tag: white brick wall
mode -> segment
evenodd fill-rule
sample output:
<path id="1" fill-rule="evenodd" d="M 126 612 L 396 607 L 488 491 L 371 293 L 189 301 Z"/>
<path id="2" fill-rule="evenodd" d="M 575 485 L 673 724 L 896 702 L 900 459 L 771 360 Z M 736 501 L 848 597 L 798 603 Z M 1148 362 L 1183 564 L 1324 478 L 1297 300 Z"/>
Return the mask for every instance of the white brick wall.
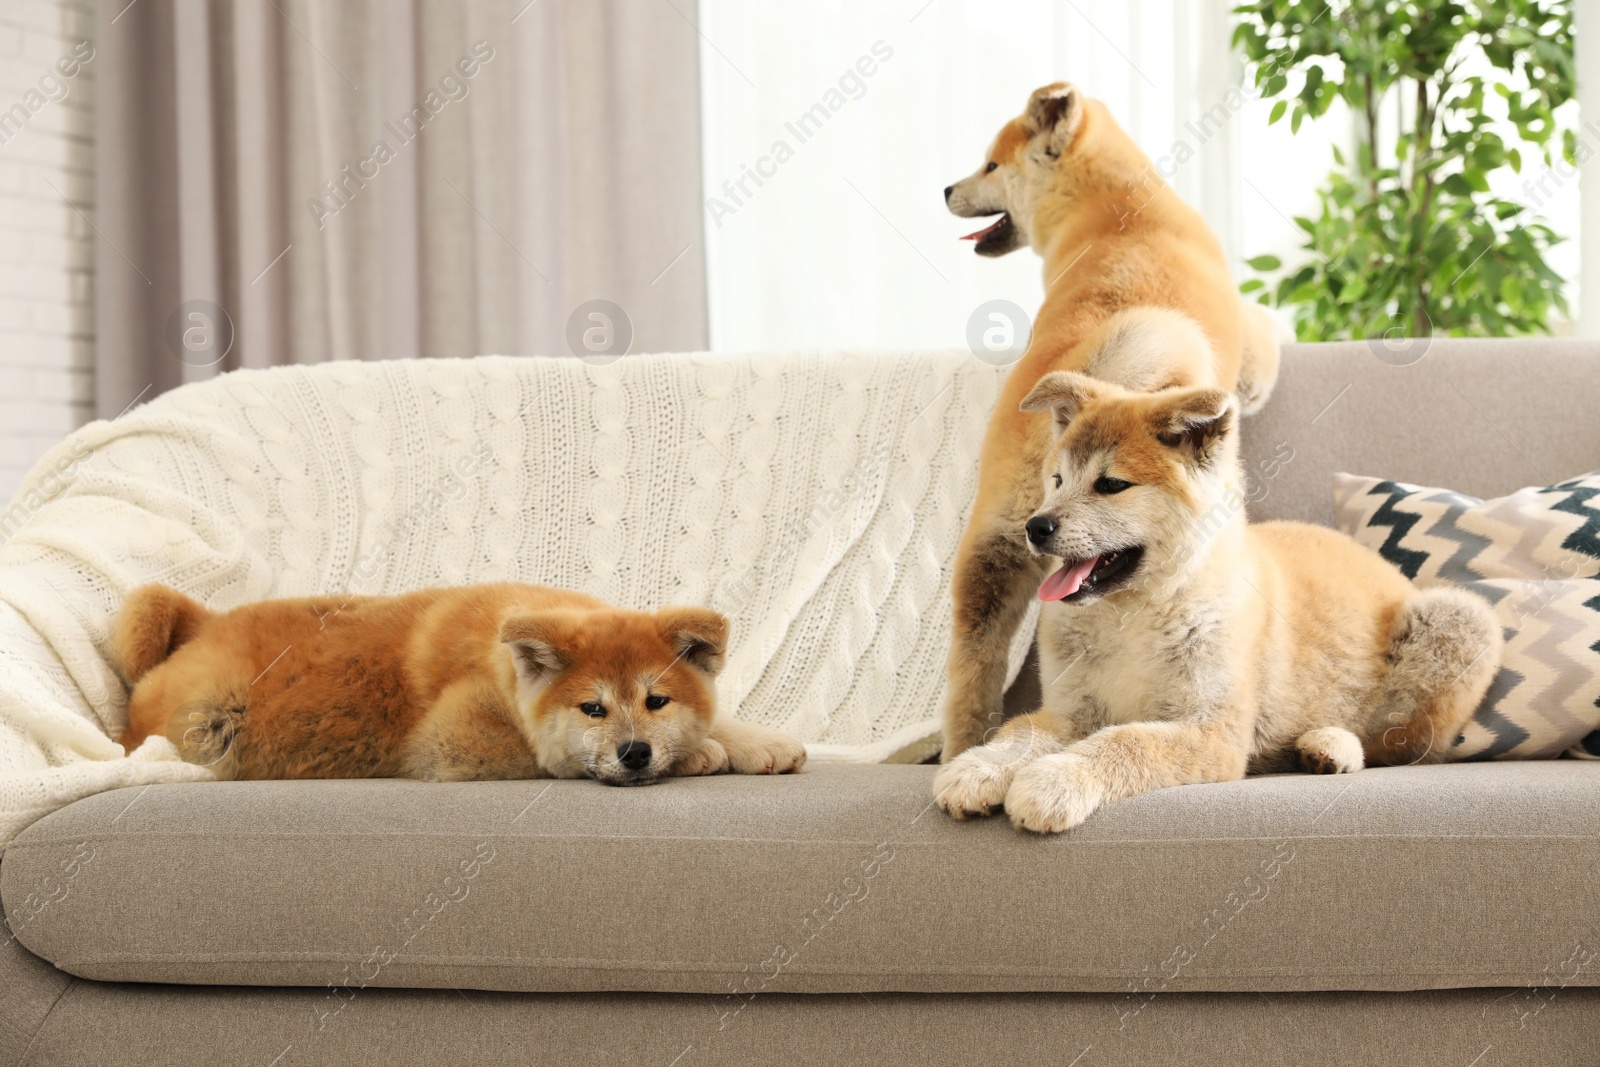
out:
<path id="1" fill-rule="evenodd" d="M 80 63 L 76 77 L 63 78 L 55 66 L 60 58 L 74 59 L 81 42 L 92 42 L 93 0 L 5 0 L 0 5 L 0 120 L 19 103 L 29 114 L 23 125 L 0 128 L 0 259 L 0 500 L 9 500 L 25 471 L 63 436 L 92 417 L 93 357 L 92 271 L 96 237 L 90 224 L 61 198 L 68 197 L 88 218 L 93 218 L 93 145 L 92 117 L 95 62 Z M 45 100 L 35 111 L 28 105 Z"/>

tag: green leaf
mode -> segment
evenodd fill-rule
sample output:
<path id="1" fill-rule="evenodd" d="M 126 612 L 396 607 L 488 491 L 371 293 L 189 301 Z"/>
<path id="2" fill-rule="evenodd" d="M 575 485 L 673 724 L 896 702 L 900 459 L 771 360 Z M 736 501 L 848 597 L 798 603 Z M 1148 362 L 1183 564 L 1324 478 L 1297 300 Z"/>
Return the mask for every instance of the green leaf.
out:
<path id="1" fill-rule="evenodd" d="M 1276 271 L 1282 266 L 1281 261 L 1276 255 L 1264 254 L 1247 260 L 1248 265 L 1253 269 L 1259 271 Z"/>
<path id="2" fill-rule="evenodd" d="M 1524 307 L 1521 289 L 1515 276 L 1507 274 L 1500 282 L 1498 289 L 1501 298 L 1514 313 L 1520 312 Z"/>
<path id="3" fill-rule="evenodd" d="M 1270 124 L 1288 118 L 1292 136 L 1340 99 L 1355 117 L 1355 152 L 1333 145 L 1333 166 L 1316 193 L 1314 209 L 1294 222 L 1303 236 L 1304 260 L 1284 276 L 1248 279 L 1240 290 L 1290 311 L 1301 340 L 1349 339 L 1387 328 L 1395 316 L 1410 322 L 1424 309 L 1441 335 L 1471 335 L 1549 332 L 1551 315 L 1566 309 L 1565 282 L 1546 259 L 1561 238 L 1519 202 L 1489 193 L 1523 171 L 1524 157 L 1535 167 L 1590 154 L 1563 107 L 1576 93 L 1571 0 L 1521 0 L 1468 4 L 1461 0 L 1352 0 L 1330 7 L 1330 0 L 1235 0 L 1235 47 L 1247 58 L 1254 83 L 1272 101 Z M 1430 108 L 1431 125 L 1417 130 L 1415 100 Z M 1370 111 L 1383 117 L 1374 145 L 1364 116 Z M 1257 271 L 1280 269 L 1275 257 L 1257 257 L 1250 264 Z"/>

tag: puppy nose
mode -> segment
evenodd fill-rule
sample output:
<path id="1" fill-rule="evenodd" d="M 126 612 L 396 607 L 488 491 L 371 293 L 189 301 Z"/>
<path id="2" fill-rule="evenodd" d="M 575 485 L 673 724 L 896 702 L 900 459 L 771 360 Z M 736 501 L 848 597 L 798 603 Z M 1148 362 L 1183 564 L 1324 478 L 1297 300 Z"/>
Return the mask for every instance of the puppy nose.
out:
<path id="1" fill-rule="evenodd" d="M 636 740 L 628 742 L 618 746 L 617 755 L 620 762 L 629 770 L 638 770 L 644 767 L 650 762 L 652 752 L 650 743 Z"/>
<path id="2" fill-rule="evenodd" d="M 1046 541 L 1055 533 L 1058 527 L 1056 522 L 1048 516 L 1036 515 L 1029 519 L 1026 524 L 1026 532 L 1029 540 L 1036 546 L 1042 545 Z"/>
<path id="3" fill-rule="evenodd" d="M 953 184 L 944 188 L 944 197 L 947 203 L 952 194 L 953 188 Z"/>

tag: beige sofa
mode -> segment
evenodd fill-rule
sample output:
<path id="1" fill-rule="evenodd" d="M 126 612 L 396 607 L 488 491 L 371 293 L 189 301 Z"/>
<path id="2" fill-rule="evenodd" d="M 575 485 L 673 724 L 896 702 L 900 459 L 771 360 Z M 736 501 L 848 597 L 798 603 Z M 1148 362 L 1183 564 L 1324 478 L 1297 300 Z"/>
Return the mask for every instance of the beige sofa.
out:
<path id="1" fill-rule="evenodd" d="M 1281 1064 L 1600 1065 L 1600 765 L 1567 760 L 1371 770 L 1345 777 L 1276 776 L 1165 791 L 1105 810 L 1060 838 L 1022 837 L 1001 820 L 958 825 L 928 805 L 932 767 L 813 765 L 800 777 L 668 782 L 642 795 L 577 781 L 432 785 L 396 781 L 171 785 L 103 793 L 49 815 L 23 833 L 0 863 L 0 893 L 14 934 L 0 947 L 0 1064 L 629 1064 L 686 1067 L 714 1064 Z M 1364 344 L 1292 347 L 1269 409 L 1245 424 L 1252 459 L 1292 451 L 1253 516 L 1331 522 L 1329 475 L 1338 468 L 1489 494 L 1600 468 L 1600 346 L 1566 342 L 1438 341 L 1414 366 L 1387 366 Z M 23 904 L 47 879 L 59 889 L 48 909 Z"/>

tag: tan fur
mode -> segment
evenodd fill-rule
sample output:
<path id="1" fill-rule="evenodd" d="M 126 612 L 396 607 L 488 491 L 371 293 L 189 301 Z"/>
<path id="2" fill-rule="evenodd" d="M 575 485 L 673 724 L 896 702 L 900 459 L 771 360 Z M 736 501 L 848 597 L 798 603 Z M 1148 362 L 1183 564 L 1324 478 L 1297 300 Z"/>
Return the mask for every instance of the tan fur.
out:
<path id="1" fill-rule="evenodd" d="M 999 724 L 1009 644 L 1042 572 L 1017 535 L 1040 499 L 1036 473 L 1050 445 L 1049 418 L 1019 411 L 1020 402 L 1047 372 L 1076 369 L 1133 389 L 1206 385 L 1237 393 L 1247 413 L 1264 404 L 1276 378 L 1279 347 L 1270 318 L 1257 305 L 1241 303 L 1219 243 L 1198 213 L 1184 203 L 1101 105 L 1065 82 L 1035 91 L 1025 112 L 1002 128 L 983 167 L 945 193 L 950 210 L 965 217 L 1007 212 L 1012 228 L 978 246 L 980 254 L 1001 255 L 1027 243 L 1043 257 L 1046 298 L 1035 319 L 1029 348 L 1008 377 L 983 445 L 978 497 L 957 558 L 954 582 L 954 633 L 943 719 L 945 760 L 979 742 Z M 1174 330 L 1192 332 L 1202 344 L 1168 344 Z M 1165 351 L 1182 357 L 1164 366 L 1141 357 Z"/>
<path id="2" fill-rule="evenodd" d="M 1017 827 L 1042 832 L 1070 829 L 1099 806 L 1166 786 L 1237 779 L 1250 770 L 1356 771 L 1365 765 L 1444 761 L 1496 673 L 1502 634 L 1488 603 L 1462 590 L 1417 590 L 1393 565 L 1334 530 L 1287 521 L 1247 526 L 1237 439 L 1237 400 L 1221 390 L 1185 387 L 1141 394 L 1076 373 L 1057 372 L 1040 380 L 1023 404 L 1048 410 L 1061 431 L 1044 464 L 1039 516 L 1052 531 L 1035 552 L 1064 561 L 1138 558 L 1137 568 L 1042 607 L 1039 641 L 1044 710 L 1009 721 L 989 743 L 958 756 L 936 778 L 935 797 L 955 817 L 988 814 L 1002 804 Z"/>
<path id="3" fill-rule="evenodd" d="M 148 585 L 135 590 L 129 597 L 115 622 L 112 639 L 119 667 L 130 681 L 138 681 L 194 636 L 198 626 L 208 613 L 201 605 L 177 591 L 161 585 Z"/>
<path id="4" fill-rule="evenodd" d="M 152 735 L 166 735 L 185 757 L 228 779 L 395 777 L 454 780 L 589 776 L 617 784 L 644 784 L 670 774 L 781 773 L 801 768 L 804 746 L 780 733 L 715 717 L 714 676 L 722 665 L 729 627 L 724 616 L 702 608 L 667 608 L 655 613 L 621 610 L 582 594 L 517 583 L 426 590 L 395 597 L 328 597 L 267 601 L 216 614 L 162 585 L 142 587 L 130 596 L 114 627 L 113 649 L 132 683 L 128 728 L 120 742 L 130 751 Z"/>

